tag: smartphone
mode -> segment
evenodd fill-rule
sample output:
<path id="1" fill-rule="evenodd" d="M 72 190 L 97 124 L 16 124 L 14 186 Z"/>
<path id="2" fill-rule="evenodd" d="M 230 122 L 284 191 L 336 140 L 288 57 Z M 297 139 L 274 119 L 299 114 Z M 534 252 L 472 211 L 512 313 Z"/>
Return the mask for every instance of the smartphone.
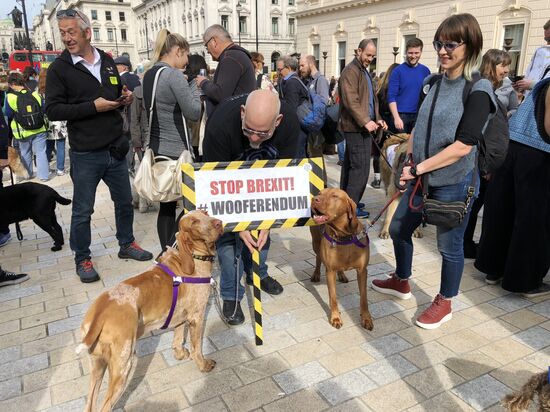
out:
<path id="1" fill-rule="evenodd" d="M 115 99 L 116 102 L 120 102 L 124 100 L 125 100 L 126 96 L 122 95 Z"/>
<path id="2" fill-rule="evenodd" d="M 525 77 L 523 76 L 515 76 L 511 79 L 513 83 L 518 82 L 518 81 L 523 79 Z"/>
<path id="3" fill-rule="evenodd" d="M 203 77 L 207 77 L 207 74 L 206 69 L 200 69 L 199 71 L 199 75 Z"/>

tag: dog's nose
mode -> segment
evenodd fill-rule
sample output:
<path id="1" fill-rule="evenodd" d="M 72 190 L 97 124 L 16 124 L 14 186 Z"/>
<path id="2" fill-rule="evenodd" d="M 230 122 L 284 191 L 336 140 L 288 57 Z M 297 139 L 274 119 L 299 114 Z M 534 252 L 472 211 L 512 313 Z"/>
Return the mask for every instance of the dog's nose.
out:
<path id="1" fill-rule="evenodd" d="M 316 196 L 313 198 L 313 202 L 315 203 L 318 203 L 320 200 L 318 196 Z"/>
<path id="2" fill-rule="evenodd" d="M 222 227 L 222 223 L 221 220 L 217 219 L 214 219 L 213 224 L 212 222 L 213 226 L 217 229 L 220 229 Z"/>

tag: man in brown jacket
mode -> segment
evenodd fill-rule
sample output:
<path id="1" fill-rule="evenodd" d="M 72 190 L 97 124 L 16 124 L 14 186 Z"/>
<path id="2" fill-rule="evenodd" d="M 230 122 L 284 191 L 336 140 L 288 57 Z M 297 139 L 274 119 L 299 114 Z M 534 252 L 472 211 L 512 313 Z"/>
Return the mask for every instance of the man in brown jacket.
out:
<path id="1" fill-rule="evenodd" d="M 358 205 L 357 216 L 367 218 L 369 213 L 361 209 L 359 204 L 367 184 L 369 175 L 372 138 L 370 133 L 374 133 L 381 127 L 386 130 L 387 126 L 380 116 L 378 110 L 378 102 L 371 78 L 367 68 L 376 55 L 376 46 L 372 39 L 363 39 L 360 43 L 356 52 L 356 57 L 344 69 L 341 74 L 338 87 L 339 95 L 341 99 L 339 121 L 339 126 L 345 137 L 346 145 L 345 155 L 341 173 L 340 186 Z"/>

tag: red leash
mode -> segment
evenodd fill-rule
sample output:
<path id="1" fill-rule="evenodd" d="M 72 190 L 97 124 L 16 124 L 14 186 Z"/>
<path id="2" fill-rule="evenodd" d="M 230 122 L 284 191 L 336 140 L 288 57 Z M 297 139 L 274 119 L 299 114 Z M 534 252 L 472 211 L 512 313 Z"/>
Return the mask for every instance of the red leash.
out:
<path id="1" fill-rule="evenodd" d="M 369 229 L 376 224 L 376 223 L 380 218 L 385 211 L 389 206 L 401 193 L 398 189 L 396 192 L 385 205 L 378 214 L 372 221 L 369 221 L 369 226 L 368 224 L 367 230 Z"/>

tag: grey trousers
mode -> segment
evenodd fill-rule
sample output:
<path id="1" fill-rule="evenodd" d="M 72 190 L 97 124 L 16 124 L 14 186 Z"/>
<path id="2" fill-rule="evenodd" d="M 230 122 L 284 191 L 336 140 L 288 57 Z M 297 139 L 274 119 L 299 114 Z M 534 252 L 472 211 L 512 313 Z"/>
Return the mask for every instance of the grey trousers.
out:
<path id="1" fill-rule="evenodd" d="M 340 188 L 345 191 L 356 204 L 360 202 L 366 187 L 368 180 L 370 168 L 371 147 L 372 139 L 369 132 L 365 131 L 360 133 L 344 133 L 346 145 L 344 160 L 341 171 Z"/>

